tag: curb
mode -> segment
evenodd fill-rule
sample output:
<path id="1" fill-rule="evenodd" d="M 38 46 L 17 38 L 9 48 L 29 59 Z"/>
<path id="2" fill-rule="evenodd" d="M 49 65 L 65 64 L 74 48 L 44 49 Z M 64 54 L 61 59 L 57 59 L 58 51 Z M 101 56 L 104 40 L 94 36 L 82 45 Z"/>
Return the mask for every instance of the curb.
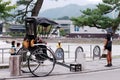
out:
<path id="1" fill-rule="evenodd" d="M 9 68 L 9 64 L 0 64 L 0 69 L 2 69 Z"/>

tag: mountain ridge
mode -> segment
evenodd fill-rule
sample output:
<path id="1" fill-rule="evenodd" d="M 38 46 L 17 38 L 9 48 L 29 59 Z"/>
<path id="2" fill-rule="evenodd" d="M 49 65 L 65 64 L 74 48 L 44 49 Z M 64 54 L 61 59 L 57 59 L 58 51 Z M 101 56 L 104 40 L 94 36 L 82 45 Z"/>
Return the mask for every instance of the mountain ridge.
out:
<path id="1" fill-rule="evenodd" d="M 66 16 L 71 17 L 77 17 L 83 14 L 79 11 L 82 10 L 84 10 L 88 8 L 94 8 L 97 6 L 95 5 L 89 5 L 91 4 L 82 6 L 74 4 L 70 4 L 68 5 L 67 5 L 63 7 L 54 8 L 43 11 L 39 13 L 39 16 L 44 17 L 45 17 L 49 18 L 54 19 Z"/>

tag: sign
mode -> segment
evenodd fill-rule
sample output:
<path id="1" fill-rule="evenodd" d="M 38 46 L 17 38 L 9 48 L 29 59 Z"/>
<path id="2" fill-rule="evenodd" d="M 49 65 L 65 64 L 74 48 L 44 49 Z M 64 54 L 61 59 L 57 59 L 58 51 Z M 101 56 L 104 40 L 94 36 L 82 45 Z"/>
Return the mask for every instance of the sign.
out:
<path id="1" fill-rule="evenodd" d="M 57 60 L 64 60 L 64 50 L 61 48 L 57 48 L 55 52 L 55 56 Z"/>
<path id="2" fill-rule="evenodd" d="M 99 57 L 100 60 L 101 54 L 101 50 L 99 46 L 97 45 L 96 45 L 93 50 L 93 61 L 95 57 Z"/>

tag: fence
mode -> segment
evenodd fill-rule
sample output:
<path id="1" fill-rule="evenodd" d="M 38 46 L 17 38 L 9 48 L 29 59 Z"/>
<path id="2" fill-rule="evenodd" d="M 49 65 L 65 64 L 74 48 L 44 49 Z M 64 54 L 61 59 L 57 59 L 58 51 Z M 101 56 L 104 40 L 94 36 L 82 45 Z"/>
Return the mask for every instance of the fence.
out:
<path id="1" fill-rule="evenodd" d="M 76 44 L 64 43 L 63 42 L 62 47 L 64 51 L 64 58 L 67 59 L 75 59 L 75 51 L 78 46 L 81 46 L 83 49 L 86 56 L 86 58 L 91 58 L 92 60 L 93 56 L 93 50 L 96 45 L 100 45 L 99 46 L 101 50 L 102 53 L 103 45 L 101 44 Z M 9 62 L 10 53 L 9 52 L 10 48 L 0 48 L 0 64 L 7 63 Z M 119 49 L 120 45 L 113 45 L 113 52 L 112 50 L 113 56 L 120 55 L 120 50 Z M 52 48 L 54 52 L 57 48 L 56 45 L 56 43 L 51 43 L 47 45 L 50 47 L 51 47 L 51 50 Z"/>
<path id="2" fill-rule="evenodd" d="M 63 48 L 65 55 L 64 53 L 65 59 L 74 59 L 75 57 L 75 51 L 78 46 L 78 45 L 72 44 L 68 45 L 70 44 L 62 44 L 62 48 Z M 9 61 L 10 53 L 9 52 L 10 48 L 0 48 L 0 64 L 3 63 L 8 63 Z M 79 45 L 80 46 L 81 46 L 86 54 L 86 57 L 92 57 L 92 51 L 95 45 Z M 49 45 L 53 50 L 54 52 L 57 48 L 54 43 L 53 43 Z"/>
<path id="3" fill-rule="evenodd" d="M 9 52 L 10 48 L 0 48 L 0 63 L 8 63 L 9 61 L 10 53 Z"/>

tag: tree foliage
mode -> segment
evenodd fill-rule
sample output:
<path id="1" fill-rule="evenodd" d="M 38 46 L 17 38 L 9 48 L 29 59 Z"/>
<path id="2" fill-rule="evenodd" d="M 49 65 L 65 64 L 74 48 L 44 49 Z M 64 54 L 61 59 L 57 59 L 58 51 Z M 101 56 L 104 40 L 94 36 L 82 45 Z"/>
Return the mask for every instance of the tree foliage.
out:
<path id="1" fill-rule="evenodd" d="M 16 15 L 15 15 L 17 19 L 18 22 L 22 23 L 22 21 L 23 21 L 25 17 L 30 16 L 38 16 L 40 10 L 42 6 L 44 0 L 19 0 L 17 1 L 18 9 L 16 11 Z"/>
<path id="2" fill-rule="evenodd" d="M 58 20 L 67 20 L 71 19 L 67 16 L 63 16 L 63 17 L 58 18 Z"/>
<path id="3" fill-rule="evenodd" d="M 17 17 L 17 21 L 21 23 L 22 23 L 25 17 L 30 16 L 38 16 L 39 13 L 41 8 L 44 1 L 45 0 L 18 0 L 17 3 L 18 6 L 22 6 L 22 8 L 18 8 L 16 11 L 16 15 L 15 16 Z M 52 0 L 55 1 L 59 1 L 57 0 Z"/>
<path id="4" fill-rule="evenodd" d="M 0 18 L 6 20 L 4 19 L 9 19 L 7 18 L 13 16 L 10 12 L 11 10 L 16 8 L 16 5 L 9 5 L 12 3 L 9 1 L 4 2 L 3 0 L 0 0 Z"/>
<path id="5" fill-rule="evenodd" d="M 82 11 L 80 11 L 84 14 L 76 18 L 74 16 L 71 20 L 75 23 L 74 24 L 78 26 L 83 26 L 81 27 L 86 26 L 95 27 L 105 29 L 111 27 L 112 27 L 115 32 L 117 29 L 118 29 L 120 21 L 120 0 L 103 0 L 103 3 L 97 4 L 95 9 L 91 9 L 87 8 L 86 10 Z M 113 10 L 116 14 L 117 13 L 119 14 L 115 17 L 114 18 L 107 16 L 108 14 L 113 13 Z"/>

